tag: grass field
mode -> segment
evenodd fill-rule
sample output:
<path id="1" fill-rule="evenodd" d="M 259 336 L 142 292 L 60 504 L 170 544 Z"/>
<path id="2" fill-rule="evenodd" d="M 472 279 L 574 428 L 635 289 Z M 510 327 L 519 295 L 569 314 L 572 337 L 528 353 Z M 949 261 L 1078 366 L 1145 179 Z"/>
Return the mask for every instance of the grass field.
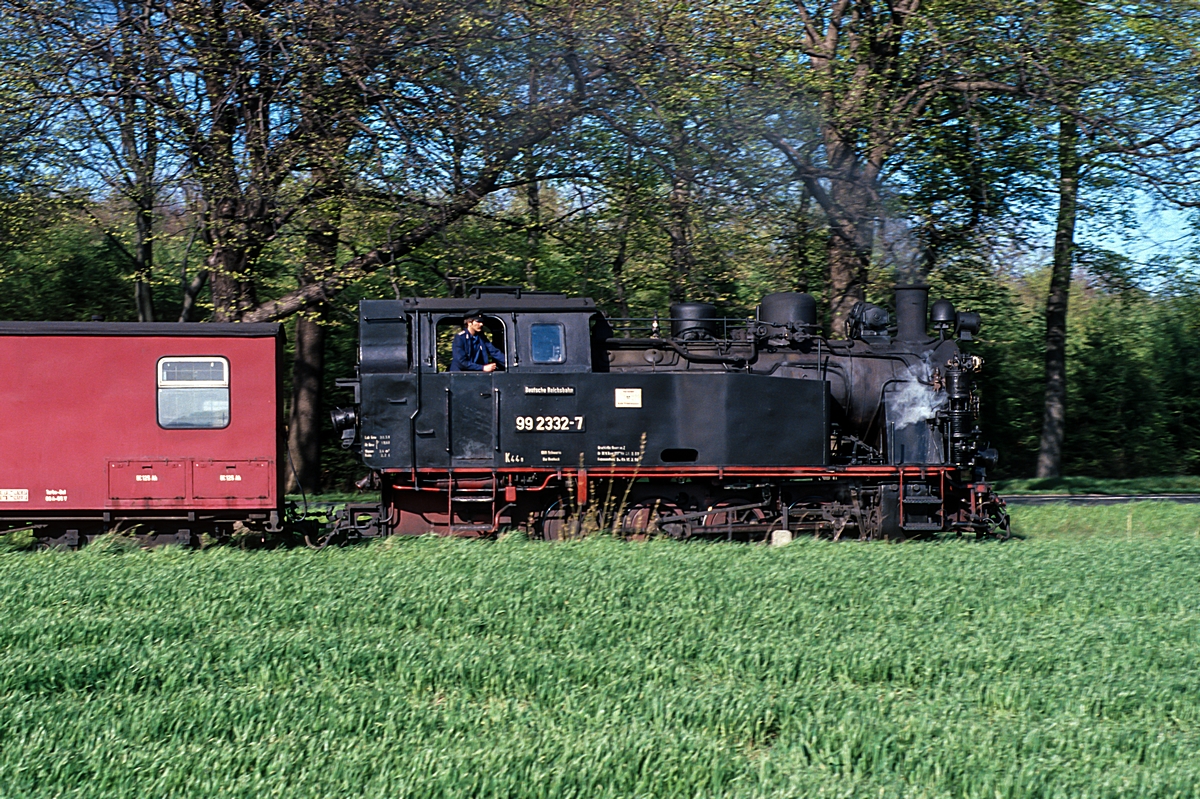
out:
<path id="1" fill-rule="evenodd" d="M 996 490 L 1003 494 L 1019 494 L 1032 493 L 1134 495 L 1145 494 L 1200 493 L 1200 476 L 1184 475 L 1115 479 L 1084 477 L 1033 478 L 1002 480 L 995 482 Z"/>
<path id="2" fill-rule="evenodd" d="M 874 796 L 1017 797 L 1196 796 L 1200 782 L 1200 507 L 1148 503 L 1104 508 L 1019 507 L 1015 526 L 1027 539 L 1003 543 L 841 544 L 800 541 L 782 549 L 724 544 L 622 543 L 606 539 L 543 545 L 511 538 L 491 543 L 420 539 L 325 551 L 165 550 L 117 554 L 117 548 L 0 555 L 0 796 L 139 797 L 465 797 Z"/>

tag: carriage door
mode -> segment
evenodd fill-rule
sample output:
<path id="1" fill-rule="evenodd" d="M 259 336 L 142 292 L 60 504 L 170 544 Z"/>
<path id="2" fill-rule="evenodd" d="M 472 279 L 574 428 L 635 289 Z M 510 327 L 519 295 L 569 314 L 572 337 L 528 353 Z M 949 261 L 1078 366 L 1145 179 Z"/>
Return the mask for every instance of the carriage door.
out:
<path id="1" fill-rule="evenodd" d="M 495 423 L 498 412 L 498 402 L 492 374 L 468 373 L 451 373 L 447 395 L 449 426 L 448 435 L 452 467 L 479 466 L 490 466 L 494 460 L 496 447 L 496 432 Z"/>

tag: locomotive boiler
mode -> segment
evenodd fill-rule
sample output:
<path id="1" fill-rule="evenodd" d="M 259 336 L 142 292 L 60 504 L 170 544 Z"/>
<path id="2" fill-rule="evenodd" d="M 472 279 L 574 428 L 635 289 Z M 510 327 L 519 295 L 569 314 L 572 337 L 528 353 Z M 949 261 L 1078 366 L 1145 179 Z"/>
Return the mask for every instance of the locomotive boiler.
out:
<path id="1" fill-rule="evenodd" d="M 361 302 L 358 374 L 339 383 L 354 392 L 354 407 L 333 414 L 343 439 L 381 479 L 382 503 L 349 508 L 343 529 L 365 536 L 384 533 L 485 535 L 516 527 L 538 537 L 555 538 L 590 527 L 623 534 L 751 540 L 805 533 L 841 538 L 905 538 L 943 533 L 1007 535 L 1008 514 L 984 479 L 997 454 L 981 444 L 974 379 L 983 362 L 961 345 L 979 332 L 980 316 L 956 311 L 945 299 L 929 305 L 925 286 L 902 286 L 895 289 L 895 314 L 866 302 L 854 306 L 843 340 L 827 340 L 819 331 L 815 299 L 802 292 L 765 296 L 752 319 L 722 319 L 711 304 L 676 303 L 666 318 L 608 319 L 589 298 L 482 286 L 463 299 L 372 300 Z M 488 337 L 504 356 L 504 368 L 489 372 L 450 371 L 450 344 L 467 316 L 482 316 Z"/>

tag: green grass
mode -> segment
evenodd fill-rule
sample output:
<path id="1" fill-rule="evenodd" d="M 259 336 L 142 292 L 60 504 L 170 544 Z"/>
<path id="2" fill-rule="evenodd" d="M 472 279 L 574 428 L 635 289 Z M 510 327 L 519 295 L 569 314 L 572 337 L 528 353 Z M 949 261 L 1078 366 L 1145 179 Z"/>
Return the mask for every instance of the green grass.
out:
<path id="1" fill-rule="evenodd" d="M 1047 493 L 1064 494 L 1109 494 L 1200 493 L 1200 476 L 1158 476 L 1127 479 L 1113 479 L 1086 477 L 1037 478 L 1002 480 L 995 482 L 996 491 L 1003 494 Z"/>
<path id="2" fill-rule="evenodd" d="M 1017 508 L 1016 524 L 1030 538 L 1005 543 L 835 544 L 802 540 L 782 549 L 724 544 L 622 543 L 603 538 L 570 543 L 397 540 L 344 550 L 249 552 L 230 550 L 0 554 L 0 795 L 40 797 L 525 797 L 865 796 L 962 797 L 1195 796 L 1200 784 L 1200 507 L 1147 503 L 1113 508 Z"/>
<path id="3" fill-rule="evenodd" d="M 372 492 L 331 492 L 311 495 L 291 494 L 286 495 L 286 501 L 295 503 L 298 507 L 302 507 L 305 500 L 311 504 L 343 504 L 348 502 L 355 503 L 378 503 L 380 499 L 380 491 Z"/>
<path id="4" fill-rule="evenodd" d="M 1071 506 L 1063 503 L 1029 506 L 1016 506 L 1011 509 L 1014 533 L 1021 536 L 1043 538 L 1049 537 L 1132 536 L 1142 539 L 1147 536 L 1163 536 L 1189 533 L 1200 537 L 1200 505 L 1183 504 L 1166 501 L 1142 501 L 1101 506 Z"/>

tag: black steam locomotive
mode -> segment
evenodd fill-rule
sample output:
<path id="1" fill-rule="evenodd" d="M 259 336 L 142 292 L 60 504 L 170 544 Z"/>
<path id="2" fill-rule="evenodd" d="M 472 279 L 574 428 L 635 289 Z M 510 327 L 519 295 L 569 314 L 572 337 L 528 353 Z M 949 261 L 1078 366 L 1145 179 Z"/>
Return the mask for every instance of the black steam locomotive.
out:
<path id="1" fill-rule="evenodd" d="M 1007 535 L 1008 519 L 1002 502 L 984 482 L 996 452 L 981 446 L 973 379 L 983 362 L 959 347 L 979 331 L 979 315 L 957 312 L 947 300 L 929 304 L 926 286 L 897 287 L 895 329 L 886 309 L 860 302 L 849 315 L 846 340 L 825 340 L 818 331 L 815 299 L 800 292 L 767 295 L 750 321 L 719 318 L 713 305 L 675 303 L 668 319 L 611 320 L 591 300 L 510 288 L 480 287 L 465 298 L 364 301 L 360 307 L 360 352 L 356 378 L 339 382 L 354 391 L 354 408 L 334 413 L 344 446 L 356 448 L 382 483 L 382 505 L 350 507 L 343 526 L 358 535 L 435 532 L 483 536 L 508 527 L 551 539 L 590 527 L 626 534 L 761 540 L 804 532 L 839 538 L 904 538 L 944 532 Z M 488 372 L 450 371 L 451 343 L 467 314 L 481 314 L 490 342 L 504 354 L 505 369 Z"/>

